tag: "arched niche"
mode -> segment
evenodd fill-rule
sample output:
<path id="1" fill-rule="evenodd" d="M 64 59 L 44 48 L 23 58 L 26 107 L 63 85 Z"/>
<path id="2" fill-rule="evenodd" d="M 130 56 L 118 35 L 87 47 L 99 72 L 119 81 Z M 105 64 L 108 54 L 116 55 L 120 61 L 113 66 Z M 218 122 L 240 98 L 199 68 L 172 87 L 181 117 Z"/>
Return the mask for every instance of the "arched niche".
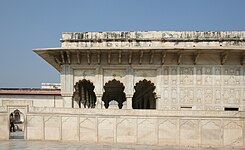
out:
<path id="1" fill-rule="evenodd" d="M 81 107 L 88 108 L 95 108 L 96 102 L 96 96 L 94 90 L 95 87 L 92 82 L 88 81 L 90 80 L 82 79 L 84 80 L 79 80 L 74 86 L 75 91 L 74 92 L 72 97 L 73 105 L 73 109 L 74 107 L 74 103 L 77 103 L 80 109 Z"/>
<path id="2" fill-rule="evenodd" d="M 123 102 L 126 101 L 126 94 L 124 92 L 125 87 L 124 86 L 122 82 L 121 84 L 121 82 L 114 79 L 106 83 L 104 87 L 105 91 L 103 94 L 102 99 L 103 102 L 104 100 L 104 105 L 106 109 L 109 107 L 109 103 L 114 100 L 118 102 L 118 105 L 119 109 L 122 109 L 123 105 Z"/>
<path id="3" fill-rule="evenodd" d="M 132 99 L 132 105 L 133 109 L 156 109 L 156 93 L 154 91 L 156 87 L 153 85 L 155 84 L 151 83 L 152 82 L 145 79 L 140 81 L 134 86 L 135 92 Z"/>

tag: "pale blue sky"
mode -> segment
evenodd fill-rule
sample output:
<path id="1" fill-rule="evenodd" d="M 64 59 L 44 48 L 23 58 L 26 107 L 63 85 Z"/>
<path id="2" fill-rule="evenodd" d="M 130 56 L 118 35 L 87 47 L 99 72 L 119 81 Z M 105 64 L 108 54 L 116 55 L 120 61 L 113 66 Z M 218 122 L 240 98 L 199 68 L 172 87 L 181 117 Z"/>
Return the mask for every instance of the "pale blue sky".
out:
<path id="1" fill-rule="evenodd" d="M 69 0 L 1 0 L 0 5 L 0 87 L 40 87 L 41 82 L 59 82 L 59 73 L 51 66 L 32 51 L 33 48 L 60 47 L 61 32 L 108 31 L 130 31 L 161 30 L 171 30 L 184 31 L 188 30 L 199 31 L 206 31 L 245 30 L 245 0 L 153 0 Z"/>

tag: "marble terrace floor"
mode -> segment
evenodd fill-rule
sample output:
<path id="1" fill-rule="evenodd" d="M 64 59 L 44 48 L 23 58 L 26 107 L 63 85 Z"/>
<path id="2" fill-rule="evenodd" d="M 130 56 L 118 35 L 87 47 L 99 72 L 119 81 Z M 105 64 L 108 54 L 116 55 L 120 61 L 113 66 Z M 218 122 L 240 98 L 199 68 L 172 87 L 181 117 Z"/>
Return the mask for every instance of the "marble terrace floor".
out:
<path id="1" fill-rule="evenodd" d="M 234 149 L 231 147 L 227 147 L 215 148 L 209 147 L 205 148 L 195 147 L 183 147 L 163 146 L 156 146 L 140 145 L 120 144 L 112 144 L 114 145 L 108 144 L 84 144 L 76 142 L 68 142 L 48 141 L 31 141 L 12 139 L 8 141 L 0 141 L 0 150 L 36 150 L 34 149 L 43 150 L 229 150 Z M 244 148 L 235 148 L 237 150 L 244 150 Z"/>

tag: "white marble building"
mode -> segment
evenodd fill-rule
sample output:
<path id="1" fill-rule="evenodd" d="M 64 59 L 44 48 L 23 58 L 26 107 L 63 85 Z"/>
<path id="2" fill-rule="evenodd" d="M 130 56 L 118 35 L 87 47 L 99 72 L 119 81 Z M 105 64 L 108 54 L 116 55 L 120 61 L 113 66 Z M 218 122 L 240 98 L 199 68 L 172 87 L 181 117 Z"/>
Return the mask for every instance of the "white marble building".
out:
<path id="1" fill-rule="evenodd" d="M 34 107 L 28 101 L 24 103 L 19 101 L 14 105 L 7 101 L 0 109 L 0 121 L 8 120 L 9 109 L 17 105 L 25 108 L 26 122 L 25 140 L 69 140 L 87 143 L 126 143 L 137 144 L 164 145 L 209 146 L 218 147 L 222 146 L 245 147 L 245 93 L 245 69 L 243 65 L 245 61 L 245 32 L 183 32 L 161 31 L 146 31 L 144 32 L 106 32 L 62 33 L 61 48 L 52 48 L 34 49 L 36 53 L 57 69 L 61 74 L 61 95 L 63 99 L 63 108 L 54 108 Z M 1 135 L 0 139 L 8 139 L 8 133 Z M 6 128 L 6 124 L 0 125 L 0 131 Z"/>
<path id="2" fill-rule="evenodd" d="M 98 108 L 103 108 L 102 96 L 105 91 L 104 85 L 108 82 L 114 79 L 121 82 L 125 88 L 123 92 L 126 94 L 127 101 L 122 108 L 132 108 L 132 99 L 135 92 L 134 86 L 141 81 L 146 80 L 154 84 L 156 96 L 156 109 L 173 110 L 187 109 L 196 110 L 223 110 L 227 108 L 235 108 L 240 110 L 244 110 L 244 106 L 243 99 L 245 99 L 244 91 L 245 87 L 244 78 L 245 70 L 243 66 L 244 60 L 245 32 L 172 32 L 150 31 L 148 32 L 99 32 L 77 33 L 62 33 L 62 48 L 56 48 L 38 49 L 33 50 L 42 57 L 58 70 L 61 72 L 62 95 L 65 99 L 66 107 L 72 107 L 71 99 L 74 91 L 74 85 L 80 80 L 84 79 L 89 81 L 95 86 L 94 91 L 96 95 Z"/>

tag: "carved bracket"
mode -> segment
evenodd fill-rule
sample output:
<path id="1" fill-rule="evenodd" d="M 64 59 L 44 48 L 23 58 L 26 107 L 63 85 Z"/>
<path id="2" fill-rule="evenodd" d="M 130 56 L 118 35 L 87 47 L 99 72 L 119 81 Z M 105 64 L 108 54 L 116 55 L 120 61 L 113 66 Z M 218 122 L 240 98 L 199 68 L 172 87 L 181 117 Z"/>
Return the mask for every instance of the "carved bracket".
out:
<path id="1" fill-rule="evenodd" d="M 150 53 L 150 59 L 149 63 L 152 64 L 154 59 L 154 50 L 151 50 Z"/>
<path id="2" fill-rule="evenodd" d="M 69 51 L 66 51 L 67 59 L 67 63 L 70 64 L 71 64 L 70 53 Z"/>
<path id="3" fill-rule="evenodd" d="M 177 64 L 180 65 L 181 61 L 182 55 L 181 51 L 178 51 L 177 56 Z"/>
<path id="4" fill-rule="evenodd" d="M 221 60 L 221 65 L 224 65 L 228 57 L 228 51 L 225 51 L 220 54 L 221 58 L 220 56 Z"/>
<path id="5" fill-rule="evenodd" d="M 118 62 L 120 65 L 122 61 L 121 57 L 122 59 L 122 51 L 120 50 L 118 54 Z"/>
<path id="6" fill-rule="evenodd" d="M 61 60 L 56 56 L 53 56 L 54 61 L 59 65 L 61 65 L 62 64 Z"/>
<path id="7" fill-rule="evenodd" d="M 128 63 L 131 64 L 132 62 L 132 51 L 129 51 L 129 58 Z"/>
<path id="8" fill-rule="evenodd" d="M 90 64 L 91 63 L 90 58 L 90 52 L 91 51 L 87 50 L 87 63 Z"/>
<path id="9" fill-rule="evenodd" d="M 101 51 L 97 51 L 97 60 L 98 66 L 101 62 Z"/>
<path id="10" fill-rule="evenodd" d="M 108 64 L 112 63 L 111 62 L 111 51 L 108 51 Z"/>
<path id="11" fill-rule="evenodd" d="M 241 55 L 240 64 L 243 65 L 245 64 L 245 52 L 242 52 Z"/>
<path id="12" fill-rule="evenodd" d="M 77 63 L 80 64 L 81 64 L 80 57 L 80 52 L 78 50 L 76 54 L 77 58 Z"/>
<path id="13" fill-rule="evenodd" d="M 65 52 L 63 51 L 60 52 L 61 60 L 62 64 L 66 64 L 66 63 L 70 64 L 71 62 L 70 56 L 70 52 L 68 51 Z"/>
<path id="14" fill-rule="evenodd" d="M 143 55 L 144 53 L 142 49 L 140 52 L 139 64 L 142 64 L 143 59 Z"/>
<path id="15" fill-rule="evenodd" d="M 167 53 L 164 49 L 162 52 L 161 64 L 163 65 L 165 62 L 165 60 Z"/>
<path id="16" fill-rule="evenodd" d="M 67 63 L 65 61 L 65 59 L 64 52 L 62 51 L 60 52 L 62 63 L 63 64 Z"/>
<path id="17" fill-rule="evenodd" d="M 200 52 L 199 51 L 195 51 L 197 52 L 194 52 L 193 59 L 193 64 L 196 65 L 199 57 L 200 56 Z"/>

